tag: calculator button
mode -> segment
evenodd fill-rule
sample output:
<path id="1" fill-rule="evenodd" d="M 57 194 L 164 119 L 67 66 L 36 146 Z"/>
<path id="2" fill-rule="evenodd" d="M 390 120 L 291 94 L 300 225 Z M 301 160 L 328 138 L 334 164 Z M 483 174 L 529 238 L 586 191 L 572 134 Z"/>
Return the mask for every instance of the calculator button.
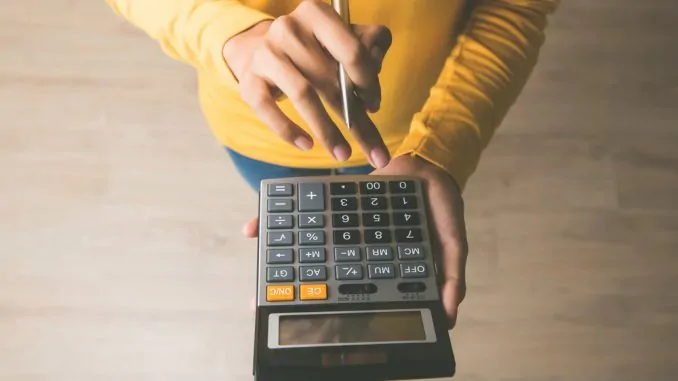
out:
<path id="1" fill-rule="evenodd" d="M 386 192 L 386 185 L 384 181 L 367 181 L 360 183 L 360 190 L 362 194 L 382 194 Z"/>
<path id="2" fill-rule="evenodd" d="M 326 300 L 328 295 L 327 290 L 327 284 L 304 284 L 300 286 L 300 300 Z"/>
<path id="3" fill-rule="evenodd" d="M 294 281 L 294 266 L 285 266 L 281 267 L 267 267 L 267 282 L 290 282 Z"/>
<path id="4" fill-rule="evenodd" d="M 408 195 L 406 196 L 393 196 L 391 200 L 393 210 L 394 209 L 416 209 L 418 204 L 415 196 Z"/>
<path id="5" fill-rule="evenodd" d="M 398 226 L 404 226 L 411 225 L 409 226 L 418 225 L 421 223 L 420 218 L 418 212 L 394 212 L 393 214 L 394 224 Z"/>
<path id="6" fill-rule="evenodd" d="M 411 181 L 389 181 L 389 188 L 390 192 L 395 194 L 398 193 L 415 193 L 415 185 L 414 181 Z"/>
<path id="7" fill-rule="evenodd" d="M 364 231 L 365 239 L 365 243 L 371 244 L 376 243 L 386 243 L 391 242 L 391 238 L 392 239 L 390 230 L 386 229 L 369 229 Z"/>
<path id="8" fill-rule="evenodd" d="M 385 226 L 389 226 L 390 221 L 388 213 L 382 213 L 376 212 L 378 213 L 363 213 L 363 225 L 370 227 Z"/>
<path id="9" fill-rule="evenodd" d="M 270 229 L 288 229 L 293 228 L 293 215 L 269 215 L 267 218 L 267 227 Z"/>
<path id="10" fill-rule="evenodd" d="M 286 196 L 288 197 L 293 195 L 293 188 L 292 184 L 269 184 L 268 187 L 268 196 Z"/>
<path id="11" fill-rule="evenodd" d="M 272 232 L 267 232 L 267 244 L 270 246 L 288 246 L 293 244 L 293 232 L 289 231 L 276 231 Z"/>
<path id="12" fill-rule="evenodd" d="M 369 264 L 368 267 L 368 275 L 370 279 L 390 279 L 395 278 L 395 268 L 393 264 L 378 264 L 380 265 L 373 264 Z"/>
<path id="13" fill-rule="evenodd" d="M 350 182 L 343 182 L 339 183 L 332 183 L 330 186 L 330 195 L 348 195 L 357 193 L 357 188 L 356 183 Z"/>
<path id="14" fill-rule="evenodd" d="M 353 295 L 358 294 L 362 295 L 367 294 L 372 294 L 376 293 L 378 289 L 376 285 L 369 283 L 351 283 L 349 284 L 343 284 L 339 285 L 338 289 L 339 293 L 346 295 Z"/>
<path id="15" fill-rule="evenodd" d="M 268 285 L 267 288 L 267 294 L 266 298 L 268 302 L 285 301 L 294 301 L 294 285 Z"/>
<path id="16" fill-rule="evenodd" d="M 356 197 L 337 197 L 332 199 L 331 204 L 332 211 L 352 211 L 357 210 L 358 205 Z"/>
<path id="17" fill-rule="evenodd" d="M 412 260 L 417 259 L 419 260 L 424 259 L 424 249 L 422 245 L 414 244 L 410 245 L 398 245 L 397 249 L 398 253 L 398 260 Z"/>
<path id="18" fill-rule="evenodd" d="M 336 213 L 338 214 L 333 214 L 332 219 L 333 223 L 333 227 L 357 227 L 359 224 L 359 218 L 357 213 Z"/>
<path id="19" fill-rule="evenodd" d="M 326 260 L 326 252 L 324 247 L 320 247 L 316 248 L 299 248 L 299 263 L 324 263 Z"/>
<path id="20" fill-rule="evenodd" d="M 363 279 L 363 270 L 361 265 L 357 264 L 353 264 L 349 265 L 341 265 L 335 266 L 336 276 L 336 280 L 359 280 Z"/>
<path id="21" fill-rule="evenodd" d="M 395 232 L 397 242 L 422 242 L 422 233 L 421 229 L 415 228 L 403 228 L 401 229 L 396 229 L 396 234 Z"/>
<path id="22" fill-rule="evenodd" d="M 299 245 L 325 245 L 325 236 L 323 230 L 316 230 L 310 231 L 307 230 L 299 232 Z"/>
<path id="23" fill-rule="evenodd" d="M 325 266 L 302 266 L 299 270 L 299 279 L 302 281 L 323 281 L 327 280 L 327 272 Z"/>
<path id="24" fill-rule="evenodd" d="M 325 226 L 324 221 L 324 214 L 319 214 L 313 213 L 315 214 L 300 214 L 298 218 L 299 218 L 299 228 L 321 228 Z"/>
<path id="25" fill-rule="evenodd" d="M 293 203 L 291 199 L 269 199 L 268 202 L 268 206 L 267 211 L 272 213 L 283 212 L 293 212 Z"/>
<path id="26" fill-rule="evenodd" d="M 360 243 L 360 233 L 357 229 L 355 230 L 337 230 L 333 231 L 333 243 L 336 245 L 349 245 L 356 244 Z"/>
<path id="27" fill-rule="evenodd" d="M 372 247 L 367 247 L 366 252 L 366 256 L 368 261 L 376 261 L 393 260 L 393 252 L 391 247 L 385 246 L 370 246 Z"/>
<path id="28" fill-rule="evenodd" d="M 367 210 L 384 210 L 388 208 L 388 200 L 386 197 L 378 196 L 373 196 L 369 197 L 362 197 L 361 202 L 362 209 Z"/>
<path id="29" fill-rule="evenodd" d="M 298 189 L 299 206 L 298 207 L 299 211 L 303 212 L 312 211 L 321 211 L 325 210 L 324 183 L 300 183 Z"/>
<path id="30" fill-rule="evenodd" d="M 335 262 L 352 262 L 361 261 L 362 257 L 360 247 L 343 247 L 339 248 L 334 248 L 334 258 Z"/>
<path id="31" fill-rule="evenodd" d="M 411 293 L 424 292 L 426 289 L 426 285 L 422 282 L 402 282 L 404 283 L 399 283 L 397 287 L 400 292 L 405 293 Z"/>
<path id="32" fill-rule="evenodd" d="M 267 252 L 267 263 L 272 264 L 286 264 L 294 262 L 294 254 L 293 249 L 268 249 Z"/>
<path id="33" fill-rule="evenodd" d="M 428 276 L 428 271 L 426 263 L 401 263 L 400 266 L 401 278 L 420 278 Z"/>

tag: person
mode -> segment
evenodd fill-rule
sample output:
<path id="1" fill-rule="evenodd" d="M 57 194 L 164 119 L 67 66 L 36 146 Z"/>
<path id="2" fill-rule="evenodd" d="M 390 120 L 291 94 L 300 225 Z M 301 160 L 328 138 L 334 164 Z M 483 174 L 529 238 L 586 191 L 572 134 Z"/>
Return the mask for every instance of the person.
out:
<path id="1" fill-rule="evenodd" d="M 105 0 L 116 13 L 149 35 L 168 56 L 192 66 L 197 74 L 199 100 L 208 125 L 229 154 L 240 175 L 256 190 L 262 178 L 332 174 L 417 175 L 425 180 L 437 245 L 443 255 L 444 284 L 441 290 L 451 329 L 457 320 L 459 306 L 466 294 L 466 264 L 468 253 L 462 193 L 467 182 L 476 169 L 482 152 L 530 77 L 544 42 L 548 16 L 555 11 L 560 0 L 354 0 L 350 3 L 351 24 L 344 23 L 327 1 L 311 0 Z M 361 106 L 355 113 L 350 130 L 342 122 L 337 66 L 342 64 Z M 244 225 L 245 236 L 257 237 L 257 218 Z"/>

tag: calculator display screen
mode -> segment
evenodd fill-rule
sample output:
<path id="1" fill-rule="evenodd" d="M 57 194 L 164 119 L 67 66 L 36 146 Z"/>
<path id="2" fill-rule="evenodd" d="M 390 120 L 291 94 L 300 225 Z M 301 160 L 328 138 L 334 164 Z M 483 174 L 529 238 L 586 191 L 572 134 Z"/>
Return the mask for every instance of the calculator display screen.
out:
<path id="1" fill-rule="evenodd" d="M 282 315 L 279 319 L 278 334 L 278 346 L 297 346 L 350 344 L 400 342 L 418 342 L 426 340 L 427 336 L 421 311 L 380 311 L 378 312 L 364 312 L 354 313 Z"/>

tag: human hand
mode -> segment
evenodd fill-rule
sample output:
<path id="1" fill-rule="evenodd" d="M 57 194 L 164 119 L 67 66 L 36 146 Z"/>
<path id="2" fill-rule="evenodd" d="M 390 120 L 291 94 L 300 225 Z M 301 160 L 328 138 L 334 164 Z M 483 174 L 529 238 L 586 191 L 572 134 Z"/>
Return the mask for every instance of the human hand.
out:
<path id="1" fill-rule="evenodd" d="M 392 160 L 386 167 L 373 171 L 370 175 L 395 175 L 418 176 L 424 180 L 425 192 L 428 197 L 429 213 L 433 227 L 431 231 L 434 248 L 441 253 L 443 284 L 441 291 L 444 306 L 448 319 L 450 330 L 455 326 L 457 319 L 459 306 L 466 296 L 466 268 L 468 249 L 464 216 L 464 206 L 460 191 L 452 177 L 444 171 L 420 158 L 408 156 L 401 156 Z M 258 218 L 253 218 L 243 228 L 243 233 L 247 238 L 257 238 L 259 222 Z"/>
<path id="2" fill-rule="evenodd" d="M 468 248 L 464 215 L 464 206 L 461 193 L 456 183 L 448 173 L 421 158 L 405 155 L 393 159 L 386 167 L 373 171 L 371 175 L 395 175 L 416 176 L 424 179 L 425 192 L 428 196 L 429 214 L 432 226 L 431 235 L 433 248 L 441 254 L 443 283 L 441 292 L 444 306 L 448 319 L 450 329 L 455 327 L 457 319 L 459 306 L 465 297 L 466 293 L 466 268 Z"/>
<path id="3" fill-rule="evenodd" d="M 323 105 L 321 99 L 340 115 L 342 110 L 341 91 L 338 79 L 338 63 L 342 64 L 365 108 L 356 107 L 351 130 L 360 148 L 375 168 L 381 168 L 389 162 L 390 156 L 381 136 L 366 112 L 378 112 L 381 100 L 381 88 L 378 76 L 384 58 L 392 42 L 392 37 L 387 27 L 375 25 L 346 25 L 330 5 L 316 0 L 308 0 L 300 3 L 294 11 L 273 21 L 264 21 L 227 41 L 223 50 L 224 59 L 239 82 L 242 99 L 249 104 L 257 115 L 283 140 L 305 151 L 313 147 L 313 138 L 285 115 L 275 102 L 283 96 L 287 96 L 315 136 L 328 152 L 338 161 L 345 161 L 352 155 L 351 148 Z"/>

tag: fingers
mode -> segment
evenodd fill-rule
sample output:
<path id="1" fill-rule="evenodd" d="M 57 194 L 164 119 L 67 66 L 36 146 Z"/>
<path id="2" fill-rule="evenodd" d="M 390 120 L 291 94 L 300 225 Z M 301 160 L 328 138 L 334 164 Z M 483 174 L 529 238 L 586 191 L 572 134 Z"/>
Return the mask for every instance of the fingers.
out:
<path id="1" fill-rule="evenodd" d="M 259 218 L 255 217 L 244 225 L 242 230 L 243 234 L 244 235 L 248 238 L 256 238 L 258 235 Z"/>
<path id="2" fill-rule="evenodd" d="M 380 168 L 388 163 L 390 156 L 378 130 L 365 111 L 375 112 L 379 109 L 381 101 L 381 85 L 378 77 L 384 56 L 391 44 L 392 37 L 387 28 L 376 26 L 353 27 L 345 24 L 332 7 L 319 0 L 304 1 L 290 14 L 278 18 L 269 24 L 266 33 L 249 41 L 257 47 L 245 49 L 254 52 L 246 61 L 248 65 L 240 77 L 241 96 L 263 122 L 282 140 L 303 150 L 308 150 L 318 143 L 338 161 L 346 161 L 351 157 L 352 151 L 341 130 L 335 123 L 324 106 L 323 100 L 338 114 L 342 113 L 341 90 L 338 82 L 337 71 L 340 62 L 346 72 L 362 106 L 356 104 L 355 120 L 351 129 L 360 148 L 375 167 Z M 303 129 L 283 113 L 277 102 L 281 95 L 285 95 L 308 126 Z"/>
<path id="3" fill-rule="evenodd" d="M 442 176 L 439 182 L 430 183 L 428 188 L 429 198 L 435 206 L 430 208 L 430 213 L 436 228 L 431 230 L 436 232 L 434 237 L 441 253 L 441 269 L 444 280 L 444 285 L 441 291 L 446 312 L 452 329 L 456 323 L 459 306 L 466 297 L 466 276 L 465 272 L 468 253 L 468 243 L 466 233 L 463 201 L 459 192 L 451 191 L 457 189 L 453 181 L 445 176 Z"/>
<path id="4" fill-rule="evenodd" d="M 252 109 L 257 116 L 279 137 L 284 141 L 295 146 L 303 151 L 310 150 L 313 146 L 313 139 L 299 126 L 290 120 L 282 111 L 276 103 L 275 92 L 270 84 L 260 77 L 249 75 L 241 79 L 241 97 Z"/>
<path id="5" fill-rule="evenodd" d="M 287 96 L 301 116 L 308 121 L 314 135 L 327 151 L 332 153 L 336 160 L 341 161 L 347 160 L 351 154 L 349 145 L 325 109 L 312 83 L 303 74 L 298 71 L 293 62 L 283 55 L 271 48 L 261 51 L 263 56 L 257 63 L 253 69 L 254 73 L 268 81 L 271 85 L 275 84 Z M 280 129 L 285 132 L 291 129 Z"/>
<path id="6" fill-rule="evenodd" d="M 346 24 L 337 14 L 332 7 L 325 3 L 314 1 L 301 2 L 296 11 L 303 19 L 323 21 L 311 24 L 311 30 L 313 34 L 330 55 L 343 65 L 353 84 L 359 88 L 366 96 L 365 103 L 369 103 L 379 96 L 379 90 L 376 85 L 377 67 L 371 59 L 367 48 L 357 39 L 350 26 Z"/>
<path id="7" fill-rule="evenodd" d="M 392 44 L 392 34 L 389 29 L 384 26 L 378 25 L 353 25 L 353 29 L 356 34 L 363 45 L 367 47 L 370 57 L 375 64 L 377 69 L 377 73 L 381 72 L 383 61 Z"/>
<path id="8" fill-rule="evenodd" d="M 357 143 L 363 152 L 365 152 L 373 167 L 378 168 L 383 168 L 390 162 L 390 153 L 385 144 L 377 128 L 373 123 L 365 111 L 359 109 L 353 114 L 355 125 L 361 127 L 351 129 Z"/>

